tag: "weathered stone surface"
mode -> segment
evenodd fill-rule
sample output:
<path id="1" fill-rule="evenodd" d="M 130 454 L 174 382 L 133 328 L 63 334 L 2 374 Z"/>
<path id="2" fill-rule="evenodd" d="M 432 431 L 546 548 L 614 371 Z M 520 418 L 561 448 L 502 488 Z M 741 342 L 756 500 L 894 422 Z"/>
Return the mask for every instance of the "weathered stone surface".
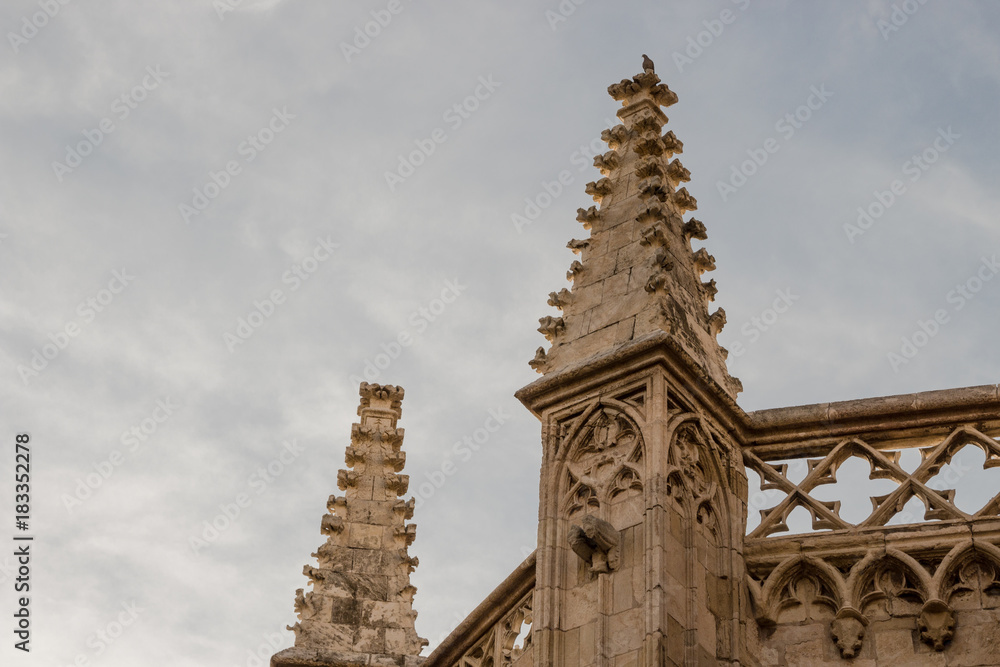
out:
<path id="1" fill-rule="evenodd" d="M 405 459 L 400 449 L 403 431 L 396 427 L 404 391 L 400 387 L 361 384 L 360 421 L 352 428 L 352 444 L 347 449 L 346 461 L 352 469 L 339 471 L 338 484 L 346 493 L 344 497 L 332 496 L 327 507 L 332 513 L 324 516 L 320 526 L 328 541 L 315 553 L 321 568 L 305 567 L 314 589 L 295 598 L 299 621 L 292 629 L 296 635 L 295 647 L 275 655 L 271 663 L 276 667 L 291 667 L 295 665 L 404 665 L 408 657 L 417 657 L 425 641 L 416 636 L 412 606 L 413 587 L 409 583 L 409 572 L 416 562 L 405 553 L 416 527 L 404 521 L 412 515 L 412 505 L 397 499 L 406 490 L 407 476 L 398 474 Z"/>
<path id="2" fill-rule="evenodd" d="M 1000 495 L 975 510 L 960 509 L 954 501 L 959 479 L 940 478 L 960 449 L 970 445 L 985 453 L 985 468 L 1000 466 L 1000 385 L 758 411 L 746 415 L 734 401 L 742 385 L 729 375 L 716 336 L 726 323 L 725 312 L 710 305 L 718 286 L 702 274 L 715 269 L 715 257 L 697 243 L 708 238 L 704 223 L 684 216 L 698 204 L 682 185 L 691 175 L 672 155 L 683 149 L 660 107 L 677 101 L 646 60 L 643 72 L 609 87 L 622 123 L 601 134 L 610 150 L 593 161 L 602 174 L 585 187 L 598 205 L 579 209 L 577 219 L 590 236 L 567 244 L 576 255 L 566 274 L 573 288 L 549 292 L 549 305 L 561 311 L 538 321 L 551 347 L 539 347 L 530 365 L 544 376 L 516 394 L 542 422 L 542 459 L 538 549 L 433 652 L 422 667 L 680 666 L 999 665 L 1000 636 Z M 408 489 L 398 421 L 402 389 L 363 385 L 360 416 L 337 481 L 345 496 L 332 496 L 319 528 L 327 540 L 316 553 L 319 567 L 305 567 L 313 589 L 296 591 L 296 646 L 274 657 L 275 667 L 354 665 L 421 667 L 408 574 L 417 563 L 406 551 L 415 536 L 411 505 L 398 498 Z M 854 458 L 867 463 L 871 480 L 895 482 L 895 490 L 872 497 L 868 518 L 848 520 L 830 496 L 842 467 Z M 789 518 L 805 511 L 813 532 L 791 535 Z M 916 469 L 899 464 L 905 448 L 921 453 Z M 748 468 L 760 478 L 760 489 L 748 489 Z M 914 499 L 923 505 L 922 516 L 907 516 Z M 789 462 L 798 459 L 804 473 L 792 475 Z M 761 518 L 748 536 L 747 515 Z"/>

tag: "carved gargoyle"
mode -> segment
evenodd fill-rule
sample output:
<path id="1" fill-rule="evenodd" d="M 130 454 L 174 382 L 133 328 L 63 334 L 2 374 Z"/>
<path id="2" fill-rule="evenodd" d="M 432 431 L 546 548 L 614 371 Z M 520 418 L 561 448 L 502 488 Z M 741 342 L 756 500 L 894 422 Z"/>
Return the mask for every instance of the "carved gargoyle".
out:
<path id="1" fill-rule="evenodd" d="M 591 571 L 595 573 L 606 573 L 616 569 L 619 564 L 619 551 L 618 547 L 620 540 L 619 532 L 608 522 L 592 515 L 588 515 L 582 518 L 580 525 L 572 525 L 569 530 L 569 543 L 573 551 L 591 567 Z"/>
<path id="2" fill-rule="evenodd" d="M 950 606 L 940 599 L 932 599 L 925 603 L 917 620 L 921 640 L 933 647 L 937 651 L 943 651 L 946 643 L 950 641 L 954 634 L 955 622 L 954 615 Z"/>
<path id="3" fill-rule="evenodd" d="M 588 247 L 590 243 L 589 239 L 582 240 L 572 239 L 567 243 L 567 247 L 576 254 L 579 254 L 583 249 Z"/>
<path id="4" fill-rule="evenodd" d="M 842 658 L 851 659 L 857 656 L 862 646 L 866 627 L 869 623 L 868 619 L 858 611 L 850 607 L 843 607 L 831 623 L 831 633 Z"/>

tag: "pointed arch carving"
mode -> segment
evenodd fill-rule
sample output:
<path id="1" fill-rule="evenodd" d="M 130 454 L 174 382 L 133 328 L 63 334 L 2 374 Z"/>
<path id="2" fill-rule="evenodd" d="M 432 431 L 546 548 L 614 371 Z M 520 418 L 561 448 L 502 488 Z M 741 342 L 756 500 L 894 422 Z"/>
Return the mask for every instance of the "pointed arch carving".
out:
<path id="1" fill-rule="evenodd" d="M 965 593 L 993 596 L 1000 596 L 1000 548 L 987 542 L 970 539 L 956 545 L 945 557 L 937 568 L 933 581 L 933 588 L 937 598 L 948 604 L 953 596 Z"/>
<path id="2" fill-rule="evenodd" d="M 729 513 L 724 491 L 728 489 L 727 479 L 722 462 L 723 458 L 718 443 L 696 414 L 688 413 L 675 417 L 668 425 L 668 448 L 666 476 L 668 493 L 684 507 L 698 524 L 706 526 L 718 536 L 719 526 L 727 525 Z"/>
<path id="3" fill-rule="evenodd" d="M 922 604 L 933 597 L 933 581 L 925 568 L 912 557 L 896 549 L 889 548 L 882 552 L 873 551 L 853 566 L 847 581 L 847 587 L 851 597 L 848 602 L 863 612 L 871 604 L 884 601 L 888 615 L 901 615 L 902 609 L 896 609 L 905 603 Z"/>
<path id="4" fill-rule="evenodd" d="M 582 513 L 600 514 L 603 507 L 623 493 L 642 493 L 644 486 L 645 447 L 640 425 L 641 421 L 634 407 L 624 403 L 607 399 L 596 401 L 577 418 L 560 443 L 560 455 L 563 479 L 562 508 L 567 517 Z"/>
<path id="5" fill-rule="evenodd" d="M 805 618 L 812 618 L 818 608 L 825 608 L 832 619 L 841 608 L 848 605 L 849 595 L 846 583 L 838 570 L 822 560 L 812 557 L 799 555 L 788 558 L 775 568 L 768 577 L 762 588 L 761 597 L 763 607 L 762 620 L 767 624 L 775 624 L 781 621 L 783 613 L 799 605 L 803 608 L 802 613 Z"/>

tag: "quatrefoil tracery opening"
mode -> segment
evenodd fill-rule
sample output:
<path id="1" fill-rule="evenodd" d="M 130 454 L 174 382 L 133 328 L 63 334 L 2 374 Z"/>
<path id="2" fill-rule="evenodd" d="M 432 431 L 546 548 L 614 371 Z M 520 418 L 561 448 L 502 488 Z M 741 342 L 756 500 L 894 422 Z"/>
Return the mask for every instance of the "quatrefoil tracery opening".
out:
<path id="1" fill-rule="evenodd" d="M 967 519 L 1000 513 L 1000 494 L 995 495 L 975 514 L 966 513 L 955 504 L 955 483 L 961 477 L 950 464 L 955 456 L 967 445 L 981 450 L 984 456 L 982 468 L 987 470 L 1000 466 L 1000 443 L 969 426 L 961 426 L 936 445 L 920 448 L 920 465 L 901 465 L 901 451 L 882 451 L 857 438 L 843 441 L 832 448 L 825 457 L 797 461 L 799 473 L 806 472 L 800 481 L 795 481 L 795 464 L 774 461 L 766 462 L 749 451 L 744 453 L 748 470 L 759 475 L 762 497 L 777 494 L 783 497 L 770 508 L 761 507 L 761 494 L 750 494 L 750 508 L 760 510 L 760 523 L 749 532 L 749 537 L 763 538 L 775 533 L 790 532 L 789 517 L 800 508 L 809 514 L 812 531 L 850 529 L 858 527 L 881 526 L 919 518 L 913 514 L 914 500 L 923 504 L 923 520 Z M 837 473 L 852 459 L 861 459 L 869 465 L 869 480 L 889 480 L 897 485 L 888 493 L 870 496 L 872 509 L 864 520 L 851 522 L 841 514 L 841 500 L 822 500 L 815 491 L 838 482 Z"/>

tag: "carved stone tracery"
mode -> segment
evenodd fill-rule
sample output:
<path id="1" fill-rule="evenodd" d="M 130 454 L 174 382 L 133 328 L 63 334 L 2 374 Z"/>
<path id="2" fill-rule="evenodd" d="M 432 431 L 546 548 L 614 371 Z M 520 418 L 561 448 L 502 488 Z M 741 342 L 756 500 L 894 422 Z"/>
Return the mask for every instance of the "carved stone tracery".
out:
<path id="1" fill-rule="evenodd" d="M 642 480 L 643 442 L 638 428 L 633 421 L 621 412 L 611 408 L 604 408 L 591 418 L 584 427 L 584 435 L 566 462 L 568 489 L 565 498 L 568 516 L 572 516 L 581 511 L 588 512 L 597 510 L 620 494 L 632 490 L 641 491 L 643 484 Z"/>

